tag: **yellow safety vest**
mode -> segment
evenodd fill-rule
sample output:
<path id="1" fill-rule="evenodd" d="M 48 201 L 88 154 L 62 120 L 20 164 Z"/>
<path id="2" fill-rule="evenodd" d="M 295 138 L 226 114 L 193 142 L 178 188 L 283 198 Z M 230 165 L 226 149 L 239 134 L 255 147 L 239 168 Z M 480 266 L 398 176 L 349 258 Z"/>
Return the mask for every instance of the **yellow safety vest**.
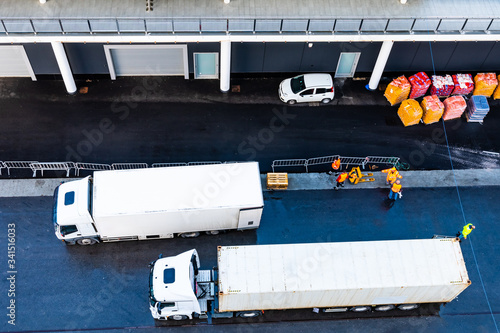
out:
<path id="1" fill-rule="evenodd" d="M 473 229 L 472 230 L 472 225 L 474 224 L 470 223 L 466 225 L 463 228 L 462 233 L 464 236 L 465 237 L 471 233 Z"/>

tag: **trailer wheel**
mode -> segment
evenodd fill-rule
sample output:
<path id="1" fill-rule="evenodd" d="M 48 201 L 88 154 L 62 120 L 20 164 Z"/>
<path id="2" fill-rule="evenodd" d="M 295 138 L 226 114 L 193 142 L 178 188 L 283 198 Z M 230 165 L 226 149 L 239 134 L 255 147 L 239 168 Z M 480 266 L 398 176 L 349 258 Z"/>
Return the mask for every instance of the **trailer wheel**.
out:
<path id="1" fill-rule="evenodd" d="M 91 238 L 84 238 L 76 240 L 77 244 L 85 246 L 90 245 L 92 245 L 96 243 L 96 240 Z"/>
<path id="2" fill-rule="evenodd" d="M 357 306 L 352 308 L 351 307 L 350 311 L 355 312 L 366 312 L 371 310 L 371 306 Z"/>
<path id="3" fill-rule="evenodd" d="M 189 319 L 189 317 L 185 315 L 180 315 L 176 314 L 176 315 L 169 316 L 168 318 L 169 320 L 173 320 L 178 321 L 185 320 Z"/>
<path id="4" fill-rule="evenodd" d="M 396 307 L 394 305 L 390 304 L 388 305 L 380 305 L 375 307 L 375 311 L 378 311 L 383 312 L 392 310 Z"/>
<path id="5" fill-rule="evenodd" d="M 211 235 L 217 235 L 221 232 L 218 230 L 213 230 L 211 231 L 206 231 L 206 234 Z"/>
<path id="6" fill-rule="evenodd" d="M 188 233 L 180 233 L 179 236 L 183 238 L 194 238 L 199 236 L 201 234 L 198 232 L 192 232 Z"/>
<path id="7" fill-rule="evenodd" d="M 236 313 L 236 317 L 247 318 L 253 318 L 257 317 L 261 315 L 261 312 L 259 311 L 246 311 L 242 312 L 238 312 Z"/>
<path id="8" fill-rule="evenodd" d="M 407 311 L 415 309 L 419 307 L 419 305 L 417 304 L 402 304 L 398 306 L 398 309 L 405 311 Z"/>

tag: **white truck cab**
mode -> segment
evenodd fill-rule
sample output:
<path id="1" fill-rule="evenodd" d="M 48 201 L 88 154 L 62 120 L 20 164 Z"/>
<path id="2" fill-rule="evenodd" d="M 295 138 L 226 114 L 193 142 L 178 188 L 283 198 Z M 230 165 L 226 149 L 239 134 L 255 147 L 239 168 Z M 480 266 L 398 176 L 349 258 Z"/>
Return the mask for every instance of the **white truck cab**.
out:
<path id="1" fill-rule="evenodd" d="M 194 249 L 173 257 L 163 258 L 161 257 L 150 264 L 149 290 L 150 310 L 154 319 L 159 320 L 182 320 L 193 319 L 194 316 L 199 317 L 206 315 L 207 309 L 207 300 L 213 300 L 214 284 L 210 281 L 211 271 L 199 271 L 200 264 L 197 251 Z"/>
<path id="2" fill-rule="evenodd" d="M 97 241 L 97 232 L 91 214 L 91 194 L 92 185 L 90 176 L 80 180 L 64 183 L 56 188 L 54 195 L 53 221 L 55 230 L 55 234 L 57 238 L 69 244 L 75 244 L 75 242 L 79 244 L 86 245 Z"/>

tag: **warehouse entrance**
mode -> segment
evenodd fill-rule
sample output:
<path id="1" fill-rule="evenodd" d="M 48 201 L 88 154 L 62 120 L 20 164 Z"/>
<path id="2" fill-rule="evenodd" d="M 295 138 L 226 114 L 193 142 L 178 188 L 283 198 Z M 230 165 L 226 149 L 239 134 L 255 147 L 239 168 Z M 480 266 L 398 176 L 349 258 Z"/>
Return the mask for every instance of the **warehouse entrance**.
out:
<path id="1" fill-rule="evenodd" d="M 115 80 L 117 76 L 184 76 L 187 80 L 189 77 L 187 51 L 187 45 L 104 45 L 106 59 L 110 73 L 111 79 Z"/>
<path id="2" fill-rule="evenodd" d="M 25 50 L 22 45 L 11 45 L 7 46 L 0 46 L 0 77 L 31 77 L 33 81 L 37 81 L 35 75 Z"/>

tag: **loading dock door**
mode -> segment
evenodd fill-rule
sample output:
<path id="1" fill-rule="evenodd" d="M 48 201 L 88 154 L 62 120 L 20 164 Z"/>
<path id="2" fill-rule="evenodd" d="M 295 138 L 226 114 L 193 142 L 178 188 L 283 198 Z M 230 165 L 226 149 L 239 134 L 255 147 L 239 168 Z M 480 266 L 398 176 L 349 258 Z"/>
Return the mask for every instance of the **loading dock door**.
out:
<path id="1" fill-rule="evenodd" d="M 35 75 L 28 58 L 23 46 L 21 45 L 8 45 L 0 46 L 0 77 L 31 77 L 33 81 L 37 81 Z"/>
<path id="2" fill-rule="evenodd" d="M 187 45 L 104 45 L 107 62 L 110 71 L 111 79 L 115 80 L 117 76 L 183 76 L 187 79 L 189 78 L 187 54 Z"/>

